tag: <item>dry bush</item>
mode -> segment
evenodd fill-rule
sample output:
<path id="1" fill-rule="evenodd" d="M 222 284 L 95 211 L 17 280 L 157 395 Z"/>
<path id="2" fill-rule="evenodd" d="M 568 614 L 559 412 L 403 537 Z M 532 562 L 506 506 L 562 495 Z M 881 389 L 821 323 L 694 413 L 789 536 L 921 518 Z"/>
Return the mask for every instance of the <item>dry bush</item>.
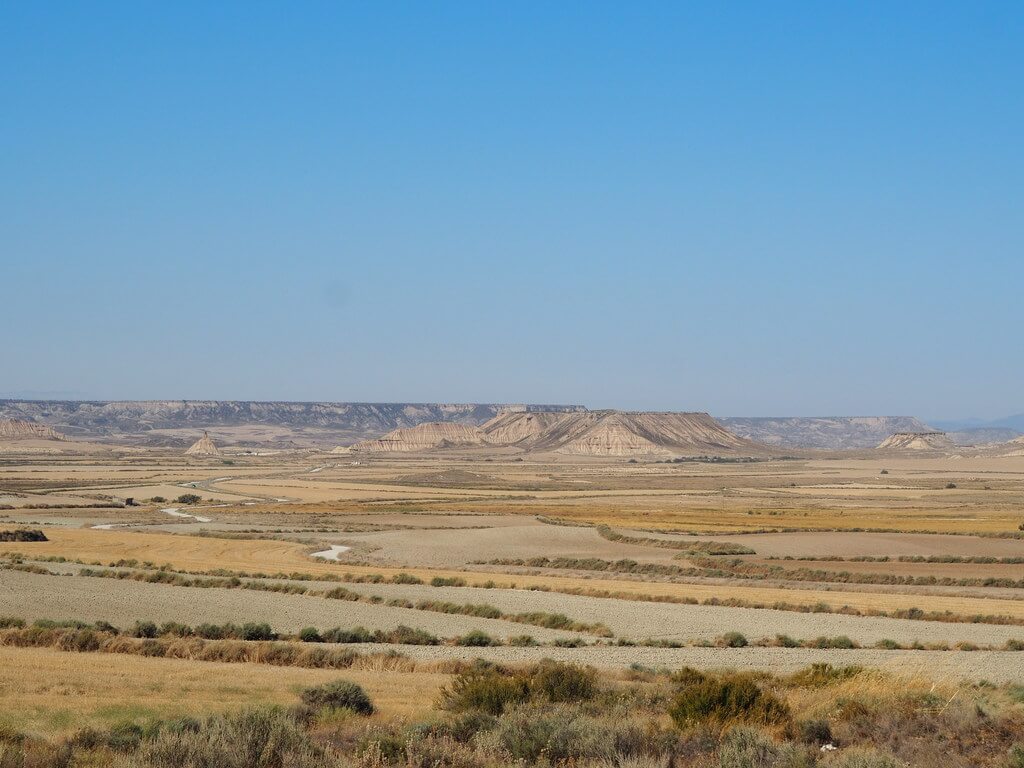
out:
<path id="1" fill-rule="evenodd" d="M 111 764 L 122 768 L 337 768 L 338 762 L 310 739 L 308 733 L 300 727 L 292 717 L 280 710 L 251 710 L 236 714 L 213 717 L 193 728 L 163 729 L 155 738 L 143 742 L 138 750 Z"/>
<path id="2" fill-rule="evenodd" d="M 789 719 L 789 708 L 785 702 L 758 685 L 753 676 L 742 674 L 733 674 L 718 676 L 703 676 L 683 685 L 672 701 L 669 713 L 678 727 L 689 727 L 697 725 L 720 727 L 735 723 L 749 723 L 765 725 L 775 725 L 783 723 Z"/>
<path id="3" fill-rule="evenodd" d="M 307 706 L 313 709 L 343 709 L 362 715 L 372 715 L 375 709 L 369 697 L 360 685 L 346 680 L 339 680 L 324 684 L 304 689 L 301 694 L 301 700 Z"/>

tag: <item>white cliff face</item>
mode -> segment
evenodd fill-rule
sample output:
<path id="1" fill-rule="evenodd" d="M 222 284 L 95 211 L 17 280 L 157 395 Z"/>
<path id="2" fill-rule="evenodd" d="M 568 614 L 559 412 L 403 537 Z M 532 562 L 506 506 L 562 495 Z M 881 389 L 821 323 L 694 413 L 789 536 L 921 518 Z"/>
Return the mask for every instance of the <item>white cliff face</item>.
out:
<path id="1" fill-rule="evenodd" d="M 448 447 L 484 445 L 484 440 L 481 431 L 475 427 L 453 422 L 432 422 L 409 428 L 395 430 L 378 439 L 359 442 L 352 446 L 352 451 L 378 453 L 409 452 Z"/>
<path id="2" fill-rule="evenodd" d="M 944 432 L 900 432 L 892 435 L 878 445 L 878 449 L 914 451 L 942 451 L 954 449 L 954 443 Z"/>

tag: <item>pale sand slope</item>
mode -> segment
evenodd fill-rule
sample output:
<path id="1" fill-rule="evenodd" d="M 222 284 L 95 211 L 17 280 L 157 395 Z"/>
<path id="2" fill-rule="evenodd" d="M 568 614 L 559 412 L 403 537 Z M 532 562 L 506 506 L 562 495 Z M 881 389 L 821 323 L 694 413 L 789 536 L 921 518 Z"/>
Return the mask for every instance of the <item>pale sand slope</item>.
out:
<path id="1" fill-rule="evenodd" d="M 845 635 L 863 645 L 870 645 L 882 639 L 891 639 L 903 644 L 968 641 L 981 645 L 1002 645 L 1009 639 L 1024 639 L 1024 627 L 966 623 L 952 623 L 820 613 L 804 613 L 763 609 L 642 602 L 523 590 L 431 587 L 415 585 L 351 584 L 346 588 L 368 595 L 378 595 L 385 598 L 402 597 L 415 602 L 422 599 L 442 600 L 459 603 L 488 603 L 507 613 L 534 611 L 563 613 L 576 620 L 603 623 L 617 636 L 641 641 L 649 638 L 684 641 L 714 640 L 726 632 L 739 631 L 751 640 L 783 634 L 802 640 Z"/>
<path id="2" fill-rule="evenodd" d="M 121 628 L 128 628 L 137 620 L 150 620 L 158 623 L 173 621 L 189 624 L 267 622 L 277 631 L 296 632 L 303 627 L 312 626 L 322 630 L 337 626 L 388 630 L 403 625 L 421 628 L 443 638 L 460 635 L 477 628 L 502 639 L 527 632 L 543 642 L 577 635 L 500 620 L 453 615 L 335 599 L 234 589 L 177 587 L 103 578 L 37 575 L 13 571 L 0 571 L 0 616 L 12 616 L 31 621 L 37 619 L 107 621 Z"/>
<path id="3" fill-rule="evenodd" d="M 620 668 L 638 664 L 653 668 L 677 668 L 688 666 L 705 669 L 756 669 L 785 675 L 816 663 L 828 663 L 835 666 L 856 665 L 880 669 L 903 677 L 922 677 L 939 682 L 969 680 L 986 680 L 995 684 L 1024 682 L 1024 652 L 890 651 L 868 649 L 843 651 L 808 649 L 760 648 L 686 648 L 678 649 L 596 646 L 577 648 L 530 648 L 508 647 L 484 648 L 402 646 L 401 652 L 416 660 L 457 659 L 484 659 L 508 663 L 525 663 L 548 659 L 585 664 L 605 668 Z M 363 645 L 358 647 L 362 652 L 383 651 L 395 646 Z"/>

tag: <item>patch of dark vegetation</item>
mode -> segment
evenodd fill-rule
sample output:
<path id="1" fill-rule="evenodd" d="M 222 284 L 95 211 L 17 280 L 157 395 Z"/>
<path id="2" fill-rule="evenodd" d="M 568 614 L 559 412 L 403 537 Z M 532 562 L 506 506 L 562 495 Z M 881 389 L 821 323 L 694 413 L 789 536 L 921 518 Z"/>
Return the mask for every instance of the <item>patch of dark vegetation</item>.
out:
<path id="1" fill-rule="evenodd" d="M 14 530 L 0 530 L 0 542 L 44 542 L 49 540 L 42 531 L 34 529 L 16 529 Z"/>

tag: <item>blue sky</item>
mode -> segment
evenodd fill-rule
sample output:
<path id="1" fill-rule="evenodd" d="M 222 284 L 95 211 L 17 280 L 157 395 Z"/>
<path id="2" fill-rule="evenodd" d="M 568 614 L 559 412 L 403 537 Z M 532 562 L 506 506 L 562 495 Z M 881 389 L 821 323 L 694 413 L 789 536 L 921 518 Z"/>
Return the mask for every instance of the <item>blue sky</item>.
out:
<path id="1" fill-rule="evenodd" d="M 925 417 L 996 416 L 1024 410 L 1021 290 L 1024 285 L 1024 6 L 1019 3 L 219 3 L 7 3 L 0 6 L 0 273 L 1 393 L 67 391 L 98 398 L 218 398 L 303 400 L 573 402 L 605 407 L 707 410 L 720 415 L 913 414 Z"/>

